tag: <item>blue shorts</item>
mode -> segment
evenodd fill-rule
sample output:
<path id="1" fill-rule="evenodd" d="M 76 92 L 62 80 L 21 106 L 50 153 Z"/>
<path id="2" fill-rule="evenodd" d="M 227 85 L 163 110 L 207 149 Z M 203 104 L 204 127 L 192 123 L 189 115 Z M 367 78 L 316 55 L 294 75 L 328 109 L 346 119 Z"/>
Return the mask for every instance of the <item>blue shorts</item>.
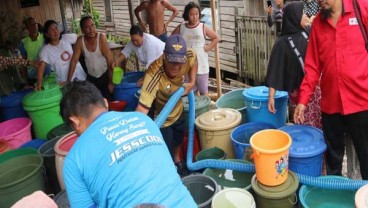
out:
<path id="1" fill-rule="evenodd" d="M 166 42 L 166 41 L 168 37 L 167 32 L 166 32 L 162 34 L 157 37 L 159 39 L 164 42 Z"/>
<path id="2" fill-rule="evenodd" d="M 182 115 L 181 114 L 180 118 L 171 125 L 167 127 L 161 128 L 160 129 L 162 135 L 169 150 L 172 157 L 173 159 L 174 157 L 174 148 L 182 144 L 184 136 L 185 127 L 184 116 Z"/>

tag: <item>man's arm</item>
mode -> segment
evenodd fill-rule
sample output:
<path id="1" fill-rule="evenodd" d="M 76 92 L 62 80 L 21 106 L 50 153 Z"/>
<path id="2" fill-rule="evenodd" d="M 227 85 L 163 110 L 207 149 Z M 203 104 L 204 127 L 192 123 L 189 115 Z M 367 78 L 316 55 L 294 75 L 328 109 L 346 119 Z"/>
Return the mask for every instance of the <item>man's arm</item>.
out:
<path id="1" fill-rule="evenodd" d="M 109 89 L 111 94 L 113 91 L 113 85 L 114 87 L 112 80 L 112 74 L 113 70 L 112 67 L 113 61 L 111 52 L 109 48 L 107 39 L 105 35 L 101 33 L 100 36 L 100 49 L 102 54 L 105 58 L 107 63 L 108 70 L 109 82 Z"/>
<path id="2" fill-rule="evenodd" d="M 139 103 L 138 104 L 135 111 L 141 112 L 147 115 L 149 111 L 149 109 L 148 109 Z"/>
<path id="3" fill-rule="evenodd" d="M 171 35 L 176 34 L 180 34 L 180 24 L 172 31 Z"/>
<path id="4" fill-rule="evenodd" d="M 42 88 L 43 79 L 43 75 L 45 70 L 46 64 L 43 60 L 42 62 L 41 60 L 39 68 L 37 71 L 37 83 L 35 87 L 36 90 L 41 90 Z"/>
<path id="5" fill-rule="evenodd" d="M 170 3 L 168 2 L 170 1 L 163 0 L 161 1 L 164 7 L 169 10 L 172 11 L 172 15 L 171 16 L 168 20 L 164 22 L 165 31 L 167 31 L 167 27 L 170 22 L 178 15 L 179 11 L 179 10 Z"/>
<path id="6" fill-rule="evenodd" d="M 194 86 L 196 81 L 196 77 L 198 68 L 198 64 L 197 57 L 192 67 L 189 72 L 189 76 L 190 82 L 188 83 L 184 83 L 183 85 L 185 89 L 185 93 L 184 91 L 183 95 L 187 95 L 191 91 Z"/>
<path id="7" fill-rule="evenodd" d="M 71 81 L 75 71 L 76 65 L 77 64 L 82 53 L 82 37 L 79 37 L 77 40 L 77 41 L 73 48 L 73 55 L 70 64 L 68 75 L 67 81 Z"/>
<path id="8" fill-rule="evenodd" d="M 139 13 L 144 10 L 146 10 L 147 7 L 149 3 L 148 1 L 143 1 L 139 6 L 134 9 L 134 13 L 137 19 L 139 24 L 141 27 L 144 33 L 145 31 L 146 33 L 147 24 L 146 22 L 142 20 Z"/>

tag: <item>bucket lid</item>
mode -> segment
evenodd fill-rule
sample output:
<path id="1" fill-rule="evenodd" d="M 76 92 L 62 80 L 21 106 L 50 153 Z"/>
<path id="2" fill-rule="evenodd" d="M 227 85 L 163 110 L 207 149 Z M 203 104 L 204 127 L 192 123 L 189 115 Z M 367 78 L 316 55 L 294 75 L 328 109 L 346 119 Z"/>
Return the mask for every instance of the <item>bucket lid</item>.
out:
<path id="1" fill-rule="evenodd" d="M 265 198 L 274 199 L 279 199 L 284 198 L 295 193 L 298 188 L 299 184 L 299 181 L 297 177 L 293 172 L 289 170 L 287 179 L 283 184 L 276 186 L 267 186 L 263 185 L 257 181 L 255 173 L 254 175 L 251 182 L 253 190 L 259 195 Z"/>
<path id="2" fill-rule="evenodd" d="M 50 130 L 47 134 L 47 139 L 49 140 L 54 138 L 63 136 L 73 131 L 72 127 L 70 125 L 63 123 L 59 125 Z"/>
<path id="3" fill-rule="evenodd" d="M 256 206 L 255 201 L 251 193 L 243 189 L 237 188 L 230 188 L 222 190 L 215 195 L 212 201 L 212 208 L 219 207 L 229 206 L 234 207 L 244 207 L 255 208 Z"/>
<path id="4" fill-rule="evenodd" d="M 368 208 L 368 184 L 367 184 L 358 189 L 358 190 L 355 195 L 355 206 L 359 208 Z"/>
<path id="5" fill-rule="evenodd" d="M 55 86 L 51 88 L 46 90 L 39 91 L 35 91 L 26 95 L 23 100 L 23 104 L 26 111 L 31 110 L 29 111 L 40 109 L 44 109 L 51 106 L 52 105 L 59 104 L 60 101 L 62 97 L 62 92 L 61 94 L 60 86 Z"/>
<path id="6" fill-rule="evenodd" d="M 267 101 L 268 99 L 269 92 L 269 88 L 265 86 L 259 86 L 257 87 L 252 87 L 244 90 L 243 92 L 243 96 L 247 99 L 253 100 L 256 101 Z M 276 91 L 274 98 L 277 99 L 284 98 L 288 98 L 288 93 L 284 91 Z"/>
<path id="7" fill-rule="evenodd" d="M 196 118 L 195 123 L 198 129 L 199 128 L 205 130 L 211 130 L 213 131 L 218 130 L 222 130 L 232 128 L 238 125 L 241 121 L 241 113 L 238 111 L 234 109 L 226 108 L 219 108 L 221 109 L 217 109 L 211 110 L 201 115 Z"/>
<path id="8" fill-rule="evenodd" d="M 289 134 L 292 139 L 292 144 L 289 150 L 290 157 L 302 158 L 314 156 L 323 153 L 327 148 L 324 140 L 323 133 L 320 129 L 311 126 L 303 125 L 292 125 L 288 126 L 285 126 L 278 129 L 281 130 Z"/>
<path id="9" fill-rule="evenodd" d="M 201 109 L 205 107 L 210 105 L 211 100 L 209 96 L 195 96 L 195 110 Z M 189 100 L 187 96 L 183 97 L 182 98 L 182 99 L 184 107 L 184 111 L 189 111 Z"/>

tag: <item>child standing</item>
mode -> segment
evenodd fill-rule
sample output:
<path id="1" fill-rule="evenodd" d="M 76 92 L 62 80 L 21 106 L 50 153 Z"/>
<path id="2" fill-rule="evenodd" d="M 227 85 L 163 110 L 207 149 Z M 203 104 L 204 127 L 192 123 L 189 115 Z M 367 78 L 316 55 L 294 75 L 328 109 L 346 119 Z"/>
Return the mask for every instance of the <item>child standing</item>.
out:
<path id="1" fill-rule="evenodd" d="M 197 54 L 198 65 L 198 69 L 196 79 L 196 84 L 194 90 L 198 90 L 200 95 L 208 95 L 208 85 L 209 71 L 208 56 L 207 52 L 213 49 L 219 41 L 217 34 L 203 23 L 200 23 L 200 7 L 195 2 L 189 2 L 185 7 L 183 15 L 183 19 L 187 22 L 179 24 L 171 34 L 179 34 L 183 37 L 186 42 L 188 48 L 192 48 Z M 210 43 L 206 45 L 206 37 L 210 38 Z"/>

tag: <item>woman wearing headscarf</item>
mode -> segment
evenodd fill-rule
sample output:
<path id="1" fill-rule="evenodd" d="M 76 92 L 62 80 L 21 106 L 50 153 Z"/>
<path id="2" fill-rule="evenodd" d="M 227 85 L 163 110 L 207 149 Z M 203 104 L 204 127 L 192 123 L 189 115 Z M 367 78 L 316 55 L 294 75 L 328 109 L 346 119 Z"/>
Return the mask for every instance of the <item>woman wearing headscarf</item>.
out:
<path id="1" fill-rule="evenodd" d="M 289 93 L 290 103 L 290 108 L 291 113 L 295 109 L 299 94 L 298 90 L 304 76 L 304 62 L 308 41 L 308 33 L 307 29 L 310 24 L 310 20 L 307 15 L 303 11 L 303 2 L 291 2 L 285 5 L 284 10 L 281 35 L 275 43 L 272 49 L 268 65 L 268 69 L 266 77 L 266 84 L 269 88 L 269 95 L 268 108 L 271 113 L 275 113 L 277 109 L 275 109 L 275 102 L 274 97 L 276 90 L 286 91 Z M 312 101 L 307 108 L 306 119 L 305 124 L 311 125 L 318 128 L 321 128 L 321 114 L 319 105 L 320 99 L 320 90 L 318 86 L 312 97 Z"/>

